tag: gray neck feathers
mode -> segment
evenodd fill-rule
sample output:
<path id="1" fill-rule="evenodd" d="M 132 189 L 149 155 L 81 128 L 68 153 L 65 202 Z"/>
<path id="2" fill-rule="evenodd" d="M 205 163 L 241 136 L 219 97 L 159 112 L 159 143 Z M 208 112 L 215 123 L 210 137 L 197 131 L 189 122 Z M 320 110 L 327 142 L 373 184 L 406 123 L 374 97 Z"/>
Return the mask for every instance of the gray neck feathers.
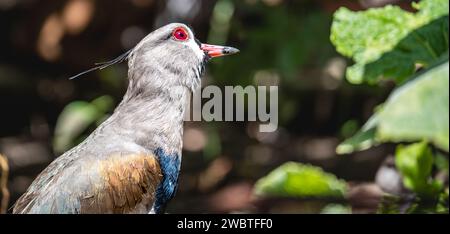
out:
<path id="1" fill-rule="evenodd" d="M 141 77 L 149 74 L 142 74 L 138 77 L 134 74 L 129 74 L 130 77 L 128 89 L 123 100 L 116 109 L 111 119 L 114 124 L 115 134 L 120 134 L 133 142 L 149 151 L 153 151 L 160 148 L 169 154 L 176 153 L 181 156 L 183 129 L 183 120 L 185 109 L 186 101 L 189 97 L 189 89 L 183 86 L 179 86 L 167 88 L 160 84 L 157 84 L 159 79 L 171 79 L 168 77 L 154 77 L 162 74 L 156 72 L 152 72 L 152 77 Z M 173 74 L 165 74 L 169 77 Z"/>

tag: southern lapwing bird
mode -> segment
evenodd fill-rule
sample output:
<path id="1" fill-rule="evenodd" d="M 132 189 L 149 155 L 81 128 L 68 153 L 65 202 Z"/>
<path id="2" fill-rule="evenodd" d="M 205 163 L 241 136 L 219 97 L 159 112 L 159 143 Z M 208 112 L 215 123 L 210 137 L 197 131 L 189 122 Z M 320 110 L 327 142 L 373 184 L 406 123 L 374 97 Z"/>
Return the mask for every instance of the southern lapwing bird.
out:
<path id="1" fill-rule="evenodd" d="M 54 160 L 34 181 L 25 193 L 18 199 L 13 208 L 13 213 L 163 213 L 167 204 L 176 192 L 181 163 L 183 124 L 185 106 L 190 94 L 199 84 L 206 63 L 209 59 L 238 52 L 236 48 L 203 44 L 196 40 L 190 28 L 183 24 L 173 23 L 158 29 L 147 36 L 132 49 L 116 59 L 99 65 L 91 70 L 101 69 L 118 62 L 128 60 L 128 88 L 121 102 L 112 115 L 81 143 Z"/>

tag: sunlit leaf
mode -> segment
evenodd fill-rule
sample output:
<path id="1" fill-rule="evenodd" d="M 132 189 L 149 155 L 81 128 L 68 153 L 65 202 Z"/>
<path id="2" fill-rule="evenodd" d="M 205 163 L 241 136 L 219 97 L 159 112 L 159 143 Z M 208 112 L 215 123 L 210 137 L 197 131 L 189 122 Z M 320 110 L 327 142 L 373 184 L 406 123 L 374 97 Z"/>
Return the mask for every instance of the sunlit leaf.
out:
<path id="1" fill-rule="evenodd" d="M 430 177 L 434 158 L 431 150 L 426 142 L 421 142 L 406 146 L 400 145 L 397 148 L 395 158 L 396 166 L 401 173 L 403 178 L 403 183 L 405 187 L 423 196 L 428 196 L 437 195 L 442 188 L 442 186 L 439 182 L 434 180 Z"/>
<path id="2" fill-rule="evenodd" d="M 448 152 L 449 148 L 449 66 L 448 61 L 421 74 L 416 78 L 393 92 L 383 107 L 382 111 L 376 114 L 378 119 L 377 131 L 376 136 L 379 140 L 384 142 L 389 141 L 399 142 L 404 141 L 414 141 L 426 139 L 442 149 Z"/>
<path id="3" fill-rule="evenodd" d="M 394 91 L 380 110 L 375 113 L 357 134 L 340 144 L 337 148 L 337 153 L 341 154 L 345 154 L 360 150 L 364 150 L 383 142 L 393 142 L 418 141 L 426 139 L 445 151 L 449 151 L 449 66 L 448 61 L 427 70 L 419 74 L 412 80 Z"/>
<path id="4" fill-rule="evenodd" d="M 255 186 L 255 194 L 261 196 L 301 197 L 311 197 L 334 198 L 342 198 L 346 194 L 347 188 L 346 182 L 337 178 L 332 174 L 323 171 L 321 168 L 309 165 L 305 165 L 300 163 L 289 162 L 282 165 L 258 181 Z"/>
<path id="5" fill-rule="evenodd" d="M 346 56 L 352 58 L 358 63 L 364 63 L 375 60 L 383 53 L 389 51 L 405 36 L 413 29 L 418 26 L 413 13 L 406 12 L 399 7 L 393 6 L 387 6 L 383 8 L 375 8 L 364 11 L 355 12 L 343 7 L 339 9 L 335 12 L 331 32 L 331 40 L 336 47 L 337 51 Z"/>
<path id="6" fill-rule="evenodd" d="M 339 9 L 335 14 L 331 32 L 331 40 L 341 54 L 353 59 L 356 63 L 347 69 L 347 79 L 351 82 L 357 84 L 365 82 L 373 83 L 383 78 L 391 79 L 402 82 L 411 76 L 415 71 L 417 63 L 426 68 L 432 64 L 448 51 L 448 1 L 438 0 L 424 0 L 414 6 L 420 10 L 416 14 L 405 11 L 395 6 L 387 6 L 383 8 L 376 8 L 358 12 L 354 12 L 344 8 Z"/>
<path id="7" fill-rule="evenodd" d="M 415 9 L 419 10 L 418 15 L 426 21 L 430 21 L 438 18 L 449 13 L 449 1 L 445 0 L 424 0 L 417 2 L 413 2 L 412 5 Z"/>
<path id="8" fill-rule="evenodd" d="M 352 212 L 352 210 L 350 206 L 341 204 L 329 204 L 322 209 L 320 213 L 323 214 L 351 214 Z"/>

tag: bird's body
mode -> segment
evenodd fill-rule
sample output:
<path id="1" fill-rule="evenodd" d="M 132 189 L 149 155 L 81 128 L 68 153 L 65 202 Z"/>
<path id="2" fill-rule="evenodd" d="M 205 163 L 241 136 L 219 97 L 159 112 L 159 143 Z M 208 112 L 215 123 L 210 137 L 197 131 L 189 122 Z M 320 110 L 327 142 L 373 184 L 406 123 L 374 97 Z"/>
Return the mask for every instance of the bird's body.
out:
<path id="1" fill-rule="evenodd" d="M 129 83 L 127 91 L 122 101 L 111 116 L 104 122 L 85 140 L 53 161 L 35 180 L 24 195 L 17 201 L 13 209 L 13 213 L 163 213 L 168 201 L 174 196 L 177 186 L 181 162 L 184 110 L 191 91 L 197 87 L 206 62 L 214 56 L 212 48 L 206 48 L 195 39 L 191 30 L 182 24 L 170 24 L 151 33 L 127 54 L 129 69 L 128 75 Z"/>

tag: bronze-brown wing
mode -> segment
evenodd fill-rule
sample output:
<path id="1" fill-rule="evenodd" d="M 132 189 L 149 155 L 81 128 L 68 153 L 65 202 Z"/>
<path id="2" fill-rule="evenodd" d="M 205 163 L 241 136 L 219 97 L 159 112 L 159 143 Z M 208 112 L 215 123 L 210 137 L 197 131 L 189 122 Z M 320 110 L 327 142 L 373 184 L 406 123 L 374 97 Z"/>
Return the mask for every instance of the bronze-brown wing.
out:
<path id="1" fill-rule="evenodd" d="M 106 160 L 100 161 L 98 165 L 99 177 L 98 181 L 93 181 L 90 191 L 80 198 L 80 213 L 121 213 L 146 212 L 153 204 L 156 190 L 161 180 L 162 176 L 159 165 L 156 159 L 153 155 L 137 154 L 131 155 L 115 155 L 110 157 Z"/>
<path id="2" fill-rule="evenodd" d="M 112 155 L 101 160 L 96 160 L 87 167 L 84 160 L 83 167 L 72 170 L 69 176 L 65 175 L 56 175 L 60 179 L 52 180 L 52 185 L 46 186 L 39 186 L 42 191 L 28 191 L 19 201 L 14 208 L 14 213 L 146 213 L 150 209 L 154 202 L 156 190 L 162 178 L 160 168 L 156 158 L 152 155 L 142 154 L 130 154 L 126 155 Z M 53 193 L 48 193 L 43 189 L 48 188 Z"/>

